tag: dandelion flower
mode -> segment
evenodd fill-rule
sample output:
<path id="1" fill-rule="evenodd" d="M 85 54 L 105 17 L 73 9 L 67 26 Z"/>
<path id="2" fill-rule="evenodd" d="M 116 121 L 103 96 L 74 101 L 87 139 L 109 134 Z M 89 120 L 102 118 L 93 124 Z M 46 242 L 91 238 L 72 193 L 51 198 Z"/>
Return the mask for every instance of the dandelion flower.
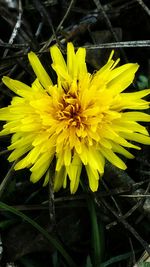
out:
<path id="1" fill-rule="evenodd" d="M 54 179 L 54 191 L 58 191 L 62 187 L 66 188 L 69 179 L 71 193 L 75 193 L 79 184 L 82 167 L 84 166 L 87 174 L 90 189 L 95 192 L 98 188 L 99 180 L 104 173 L 105 159 L 122 170 L 126 170 L 126 164 L 118 155 L 122 155 L 129 159 L 134 157 L 127 149 L 129 148 L 140 149 L 140 147 L 131 141 L 150 145 L 150 138 L 146 128 L 137 122 L 150 122 L 150 115 L 140 111 L 149 108 L 149 103 L 142 98 L 150 94 L 150 89 L 130 93 L 124 91 L 132 82 L 139 65 L 130 63 L 117 67 L 119 60 L 113 61 L 113 51 L 106 64 L 99 70 L 90 75 L 85 62 L 86 52 L 85 48 L 79 48 L 75 54 L 73 43 L 68 43 L 67 48 L 67 63 L 57 45 L 53 45 L 50 50 L 52 61 L 52 66 L 57 75 L 57 84 L 54 84 L 42 65 L 35 53 L 31 52 L 28 55 L 30 63 L 37 77 L 31 87 L 21 82 L 7 77 L 3 77 L 4 84 L 17 95 L 12 100 L 9 106 L 0 109 L 0 120 L 6 121 L 0 135 L 12 134 L 11 145 L 7 148 L 12 151 L 8 159 L 11 162 L 19 158 L 14 170 L 19 170 L 25 168 L 29 168 L 31 172 L 30 180 L 34 183 L 38 181 L 44 176 L 44 186 L 48 183 L 49 179 Z M 55 165 L 55 173 L 50 177 L 51 164 L 54 158 Z"/>

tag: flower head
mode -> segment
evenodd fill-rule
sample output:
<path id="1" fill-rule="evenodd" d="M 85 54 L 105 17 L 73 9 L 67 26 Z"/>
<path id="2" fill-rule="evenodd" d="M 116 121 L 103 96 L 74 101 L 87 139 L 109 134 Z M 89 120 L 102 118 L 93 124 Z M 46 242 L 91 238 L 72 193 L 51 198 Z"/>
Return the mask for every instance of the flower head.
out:
<path id="1" fill-rule="evenodd" d="M 118 153 L 128 158 L 135 157 L 125 148 L 131 148 L 140 149 L 140 147 L 129 141 L 135 141 L 144 144 L 150 144 L 150 138 L 145 127 L 139 124 L 138 121 L 150 121 L 150 115 L 135 110 L 143 110 L 149 108 L 149 103 L 142 98 L 150 93 L 150 89 L 129 93 L 124 91 L 133 81 L 135 73 L 138 68 L 138 64 L 127 64 L 117 67 L 119 60 L 113 61 L 113 51 L 106 64 L 99 70 L 93 74 L 89 73 L 85 62 L 86 52 L 85 48 L 79 48 L 75 54 L 73 43 L 68 43 L 67 48 L 67 64 L 65 61 L 59 49 L 56 45 L 50 48 L 51 56 L 53 61 L 52 66 L 57 75 L 57 84 L 53 84 L 49 76 L 43 67 L 38 58 L 33 52 L 28 53 L 29 60 L 34 71 L 37 77 L 31 87 L 21 82 L 7 77 L 3 77 L 3 82 L 7 87 L 18 95 L 13 98 L 11 104 L 7 107 L 0 109 L 0 120 L 6 120 L 0 135 L 12 134 L 11 145 L 7 148 L 13 151 L 8 158 L 9 162 L 20 159 L 15 166 L 16 171 L 23 168 L 30 168 L 32 182 L 37 182 L 41 177 L 45 175 L 44 185 L 49 181 L 50 177 L 49 169 L 54 158 L 56 162 L 54 180 L 54 190 L 57 191 L 62 187 L 66 187 L 68 177 L 70 181 L 70 189 L 71 193 L 75 193 L 78 188 L 82 166 L 85 166 L 90 187 L 93 192 L 98 189 L 99 178 L 104 174 L 105 159 L 121 169 L 126 170 L 126 165 L 118 155 Z"/>

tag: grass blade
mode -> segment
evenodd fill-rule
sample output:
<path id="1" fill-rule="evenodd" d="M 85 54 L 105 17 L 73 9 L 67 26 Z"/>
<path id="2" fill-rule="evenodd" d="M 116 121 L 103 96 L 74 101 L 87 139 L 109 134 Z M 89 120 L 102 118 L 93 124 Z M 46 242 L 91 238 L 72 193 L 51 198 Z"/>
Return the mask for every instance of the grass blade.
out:
<path id="1" fill-rule="evenodd" d="M 0 202 L 0 208 L 6 211 L 8 211 L 18 216 L 27 222 L 40 232 L 55 248 L 55 249 L 59 251 L 59 252 L 64 258 L 68 264 L 68 266 L 73 267 L 77 267 L 77 266 L 74 262 L 70 256 L 66 251 L 58 240 L 50 235 L 49 233 L 37 223 L 33 220 L 23 213 L 19 211 L 13 207 L 10 206 L 2 202 Z"/>

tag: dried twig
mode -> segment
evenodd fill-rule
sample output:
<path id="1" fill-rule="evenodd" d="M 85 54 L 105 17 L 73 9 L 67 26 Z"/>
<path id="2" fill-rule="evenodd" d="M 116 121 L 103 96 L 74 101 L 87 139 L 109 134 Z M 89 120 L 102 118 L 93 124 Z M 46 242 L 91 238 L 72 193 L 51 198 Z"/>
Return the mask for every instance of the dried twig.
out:
<path id="1" fill-rule="evenodd" d="M 18 33 L 18 31 L 21 26 L 22 13 L 23 13 L 21 0 L 19 0 L 19 9 L 18 7 L 19 14 L 17 18 L 17 21 L 13 30 L 10 38 L 8 43 L 11 45 L 12 45 Z M 9 50 L 7 49 L 6 49 L 3 54 L 3 58 L 6 56 Z"/>
<path id="2" fill-rule="evenodd" d="M 106 43 L 95 45 L 88 45 L 84 46 L 85 48 L 89 50 L 98 49 L 113 48 L 125 48 L 129 47 L 133 48 L 138 47 L 136 48 L 141 47 L 150 47 L 150 40 L 140 40 L 136 41 L 129 41 L 121 42 L 113 43 L 115 42 L 110 43 Z"/>
<path id="3" fill-rule="evenodd" d="M 74 0 L 71 0 L 67 10 L 64 16 L 60 22 L 56 29 L 56 34 L 58 32 L 61 27 L 68 16 L 74 3 Z M 45 51 L 45 49 L 47 49 L 50 45 L 52 41 L 54 38 L 54 33 L 51 37 L 40 50 L 40 52 Z"/>
<path id="4" fill-rule="evenodd" d="M 52 31 L 53 35 L 57 41 L 57 38 L 55 30 L 53 26 L 53 25 L 50 15 L 47 11 L 46 9 L 40 0 L 33 0 L 33 3 L 37 10 L 41 15 L 41 16 L 45 22 L 46 20 L 49 25 Z"/>
<path id="5" fill-rule="evenodd" d="M 2 42 L 2 40 L 0 40 L 0 47 L 2 47 L 12 49 L 16 49 L 25 48 L 29 47 L 29 45 L 24 43 L 25 44 L 14 44 Z"/>
<path id="6" fill-rule="evenodd" d="M 125 217 L 123 217 L 119 215 L 118 214 L 105 200 L 106 199 L 101 199 L 99 203 L 99 201 L 95 196 L 95 201 L 98 206 L 100 206 L 100 202 L 107 208 L 109 212 L 113 214 L 113 215 L 118 221 L 118 222 L 122 223 L 127 230 L 140 242 L 143 247 L 148 253 L 150 256 L 150 249 L 149 245 L 138 233 L 124 218 Z"/>
<path id="7" fill-rule="evenodd" d="M 150 10 L 145 3 L 141 0 L 136 0 L 141 6 L 148 15 L 150 16 Z"/>
<path id="8" fill-rule="evenodd" d="M 101 3 L 100 0 L 93 0 L 93 1 L 95 4 L 98 10 L 103 16 L 108 27 L 108 28 L 110 31 L 112 35 L 114 40 L 117 42 L 119 41 L 118 37 L 116 33 L 113 29 L 111 22 Z"/>

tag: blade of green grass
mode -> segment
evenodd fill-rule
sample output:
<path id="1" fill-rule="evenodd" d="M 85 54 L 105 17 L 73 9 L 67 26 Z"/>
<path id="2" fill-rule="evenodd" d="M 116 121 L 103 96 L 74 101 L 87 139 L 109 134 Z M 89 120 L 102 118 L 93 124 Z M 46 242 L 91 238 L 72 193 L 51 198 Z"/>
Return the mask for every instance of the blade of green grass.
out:
<path id="1" fill-rule="evenodd" d="M 101 262 L 102 262 L 102 257 L 104 245 L 103 239 L 102 232 L 100 228 L 101 226 L 99 222 L 98 224 L 97 216 L 95 208 L 95 205 L 93 199 L 90 197 L 88 197 L 87 199 L 88 209 L 89 207 L 89 212 L 91 220 L 92 234 L 92 241 L 93 255 L 92 259 L 93 265 L 95 267 L 99 267 Z"/>
<path id="2" fill-rule="evenodd" d="M 70 256 L 63 247 L 61 243 L 55 238 L 53 237 L 43 228 L 37 223 L 33 220 L 23 213 L 19 211 L 13 207 L 10 206 L 2 202 L 0 202 L 0 208 L 6 211 L 8 211 L 18 216 L 30 224 L 42 234 L 50 243 L 51 244 L 55 247 L 55 249 L 59 251 L 59 252 L 64 258 L 68 264 L 68 266 L 73 267 L 77 267 L 77 266 L 74 262 Z"/>
<path id="3" fill-rule="evenodd" d="M 15 219 L 6 219 L 8 220 L 4 220 L 0 222 L 0 229 L 5 229 L 16 223 L 18 221 Z"/>
<path id="4" fill-rule="evenodd" d="M 84 192 L 86 193 L 86 197 L 87 203 L 88 208 L 91 221 L 91 230 L 92 238 L 91 243 L 93 251 L 92 252 L 91 259 L 93 267 L 100 267 L 101 265 L 104 249 L 104 238 L 102 229 L 102 225 L 98 221 L 95 206 L 94 199 L 93 195 L 88 193 L 88 190 L 82 180 L 80 180 L 80 183 Z"/>
<path id="5" fill-rule="evenodd" d="M 105 262 L 101 263 L 100 267 L 106 267 L 118 262 L 120 262 L 128 259 L 132 256 L 132 252 L 127 252 L 129 253 L 122 254 L 111 258 Z"/>
<path id="6" fill-rule="evenodd" d="M 1 184 L 0 185 L 0 200 L 2 198 L 4 191 L 5 191 L 10 180 L 14 171 L 14 167 L 17 161 L 15 161 L 10 168 L 8 172 L 4 178 Z"/>

